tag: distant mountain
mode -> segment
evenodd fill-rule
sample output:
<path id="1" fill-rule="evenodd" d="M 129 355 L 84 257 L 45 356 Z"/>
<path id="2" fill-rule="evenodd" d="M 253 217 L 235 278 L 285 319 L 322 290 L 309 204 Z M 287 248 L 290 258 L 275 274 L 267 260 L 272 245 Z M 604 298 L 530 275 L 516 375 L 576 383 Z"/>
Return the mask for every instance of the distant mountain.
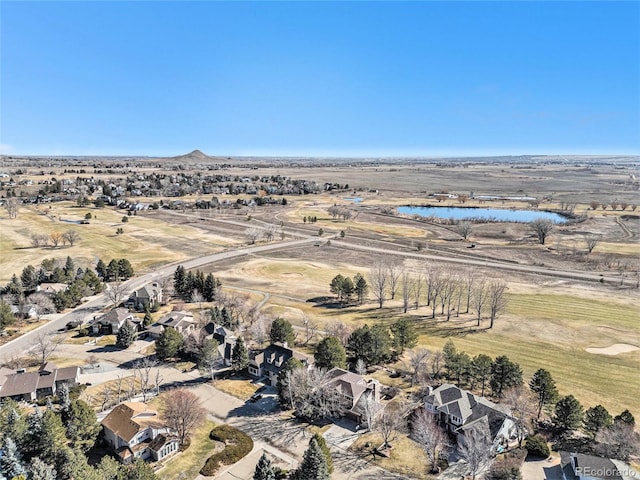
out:
<path id="1" fill-rule="evenodd" d="M 203 162 L 212 161 L 213 157 L 208 156 L 201 151 L 197 149 L 187 154 L 182 155 L 173 157 L 170 159 L 175 160 L 187 162 Z"/>

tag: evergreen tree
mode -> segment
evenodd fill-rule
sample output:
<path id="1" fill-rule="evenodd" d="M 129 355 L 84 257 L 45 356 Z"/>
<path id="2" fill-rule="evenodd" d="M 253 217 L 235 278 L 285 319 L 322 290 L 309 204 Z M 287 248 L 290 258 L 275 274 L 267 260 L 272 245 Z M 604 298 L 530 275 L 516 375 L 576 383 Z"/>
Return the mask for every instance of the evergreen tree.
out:
<path id="1" fill-rule="evenodd" d="M 601 429 L 611 426 L 613 423 L 613 418 L 606 409 L 601 404 L 586 410 L 584 418 L 584 429 L 594 438 Z"/>
<path id="2" fill-rule="evenodd" d="M 583 421 L 584 411 L 582 406 L 578 400 L 572 395 L 569 395 L 562 398 L 556 403 L 553 421 L 557 429 L 563 434 L 569 431 L 579 428 Z"/>
<path id="3" fill-rule="evenodd" d="M 118 273 L 119 277 L 126 280 L 134 276 L 134 271 L 132 266 L 129 260 L 123 258 L 118 261 Z"/>
<path id="4" fill-rule="evenodd" d="M 209 374 L 212 380 L 214 379 L 214 369 L 217 364 L 219 355 L 218 349 L 219 343 L 214 339 L 205 339 L 202 343 L 198 350 L 197 361 L 198 359 L 198 367 Z"/>
<path id="5" fill-rule="evenodd" d="M 22 271 L 20 279 L 24 290 L 27 292 L 31 292 L 35 291 L 37 287 L 39 282 L 39 278 L 38 273 L 35 268 L 31 265 L 27 265 Z"/>
<path id="6" fill-rule="evenodd" d="M 85 285 L 92 290 L 93 294 L 102 292 L 102 283 L 99 278 L 94 271 L 87 268 L 83 273 L 81 277 Z"/>
<path id="7" fill-rule="evenodd" d="M 31 444 L 36 452 L 44 462 L 55 465 L 57 456 L 66 445 L 67 441 L 65 428 L 59 415 L 52 410 L 47 409 L 42 415 L 39 428 L 36 433 L 37 437 L 31 439 Z"/>
<path id="8" fill-rule="evenodd" d="M 15 296 L 13 297 L 20 297 L 23 293 L 23 287 L 21 282 L 15 274 L 13 274 L 10 281 L 4 288 L 2 293 Z"/>
<path id="9" fill-rule="evenodd" d="M 295 333 L 292 326 L 290 322 L 281 318 L 278 318 L 273 321 L 271 328 L 270 335 L 270 340 L 272 344 L 277 342 L 288 345 L 293 346 L 295 338 Z"/>
<path id="10" fill-rule="evenodd" d="M 116 341 L 116 345 L 120 348 L 125 349 L 129 347 L 136 340 L 137 336 L 137 332 L 135 328 L 127 319 L 119 330 L 117 334 Z"/>
<path id="11" fill-rule="evenodd" d="M 444 367 L 447 373 L 447 378 L 454 378 L 454 372 L 458 371 L 457 363 L 459 358 L 457 350 L 452 340 L 450 338 L 443 347 L 442 354 L 443 352 Z"/>
<path id="12" fill-rule="evenodd" d="M 325 457 L 316 440 L 313 437 L 308 448 L 305 452 L 303 459 L 299 469 L 295 473 L 295 480 L 326 480 L 330 479 L 330 475 Z"/>
<path id="13" fill-rule="evenodd" d="M 160 360 L 164 360 L 175 357 L 180 353 L 184 345 L 184 339 L 180 333 L 173 328 L 165 328 L 160 336 L 156 341 L 156 354 Z"/>
<path id="14" fill-rule="evenodd" d="M 73 281 L 71 280 L 75 279 L 76 268 L 75 264 L 73 260 L 70 256 L 67 256 L 64 268 L 63 269 L 64 274 L 68 281 Z"/>
<path id="15" fill-rule="evenodd" d="M 0 440 L 4 437 L 11 437 L 18 445 L 22 445 L 26 433 L 28 429 L 28 424 L 27 419 L 16 402 L 10 399 L 4 399 L 0 411 Z"/>
<path id="16" fill-rule="evenodd" d="M 628 409 L 626 409 L 614 418 L 614 424 L 624 424 L 628 425 L 635 426 L 635 421 L 634 417 Z"/>
<path id="17" fill-rule="evenodd" d="M 393 335 L 393 344 L 396 351 L 399 355 L 402 355 L 405 349 L 410 349 L 416 346 L 418 342 L 418 335 L 413 324 L 407 318 L 402 318 L 396 322 L 390 327 Z"/>
<path id="18" fill-rule="evenodd" d="M 68 408 L 62 411 L 63 420 L 66 427 L 67 435 L 70 441 L 72 447 L 76 447 L 85 452 L 93 446 L 101 428 L 97 420 L 96 413 L 87 403 L 79 399 L 75 399 Z"/>
<path id="19" fill-rule="evenodd" d="M 143 327 L 146 328 L 150 326 L 153 322 L 152 316 L 150 311 L 149 308 L 145 308 L 145 314 L 143 320 Z"/>
<path id="20" fill-rule="evenodd" d="M 4 474 L 9 479 L 23 475 L 26 477 L 26 470 L 22 462 L 22 456 L 14 440 L 10 437 L 5 437 L 4 442 L 4 448 L 0 457 L 0 473 Z"/>
<path id="21" fill-rule="evenodd" d="M 96 266 L 96 272 L 98 276 L 99 277 L 104 281 L 106 281 L 107 273 L 107 267 L 103 260 L 99 259 Z"/>
<path id="22" fill-rule="evenodd" d="M 535 393 L 538 403 L 538 407 L 537 418 L 539 419 L 544 406 L 552 403 L 556 401 L 558 396 L 557 387 L 556 389 L 555 382 L 550 374 L 551 373 L 544 369 L 540 369 L 535 372 L 529 383 L 530 390 Z"/>
<path id="23" fill-rule="evenodd" d="M 367 365 L 374 365 L 388 361 L 390 354 L 391 340 L 387 330 L 383 325 L 378 325 L 371 327 L 365 325 L 353 331 L 347 342 L 347 348 L 351 361 L 355 364 L 358 360 L 362 360 Z"/>
<path id="24" fill-rule="evenodd" d="M 493 392 L 497 397 L 501 398 L 504 392 L 511 387 L 522 385 L 523 381 L 521 368 L 518 364 L 509 360 L 508 357 L 503 355 L 496 358 L 492 366 L 491 378 L 490 383 Z"/>
<path id="25" fill-rule="evenodd" d="M 110 281 L 115 281 L 120 279 L 119 272 L 119 264 L 117 260 L 113 259 L 109 262 L 109 263 L 107 267 L 107 273 L 106 271 L 105 281 L 109 282 Z"/>
<path id="26" fill-rule="evenodd" d="M 225 305 L 220 312 L 220 323 L 226 328 L 233 329 L 233 320 L 231 315 L 229 311 Z"/>
<path id="27" fill-rule="evenodd" d="M 487 355 L 483 354 L 479 354 L 472 359 L 471 366 L 471 370 L 473 377 L 476 382 L 480 383 L 481 387 L 481 396 L 484 396 L 485 392 L 485 388 L 491 374 L 491 368 L 494 361 Z"/>
<path id="28" fill-rule="evenodd" d="M 333 336 L 326 337 L 318 343 L 314 357 L 316 367 L 321 368 L 330 369 L 335 367 L 342 368 L 346 368 L 346 354 L 343 346 L 338 338 Z"/>
<path id="29" fill-rule="evenodd" d="M 35 457 L 31 460 L 29 469 L 31 473 L 30 480 L 57 480 L 57 473 L 54 467 L 44 462 L 38 457 Z"/>
<path id="30" fill-rule="evenodd" d="M 210 302 L 214 301 L 216 294 L 217 286 L 216 281 L 212 273 L 209 273 L 206 278 L 204 283 L 204 287 L 202 291 L 205 301 Z"/>
<path id="31" fill-rule="evenodd" d="M 222 322 L 221 314 L 220 310 L 216 305 L 215 307 L 210 309 L 210 317 L 212 322 L 216 324 L 221 324 Z"/>
<path id="32" fill-rule="evenodd" d="M 354 285 L 355 293 L 359 304 L 362 304 L 368 292 L 369 288 L 365 278 L 358 272 L 354 277 L 353 281 Z"/>
<path id="33" fill-rule="evenodd" d="M 10 305 L 3 300 L 0 300 L 0 333 L 8 326 L 12 325 L 16 320 L 15 316 L 12 311 Z"/>
<path id="34" fill-rule="evenodd" d="M 243 371 L 248 365 L 249 358 L 248 357 L 248 350 L 241 336 L 236 341 L 236 342 L 233 348 L 232 355 L 232 367 L 235 372 Z"/>
<path id="35" fill-rule="evenodd" d="M 327 464 L 329 474 L 333 473 L 334 468 L 332 456 L 329 448 L 324 437 L 320 433 L 316 432 L 312 438 L 316 440 L 325 457 Z"/>
<path id="36" fill-rule="evenodd" d="M 266 453 L 263 453 L 259 460 L 258 464 L 256 466 L 253 478 L 255 480 L 275 480 L 276 478 L 275 473 L 270 461 L 266 455 Z"/>

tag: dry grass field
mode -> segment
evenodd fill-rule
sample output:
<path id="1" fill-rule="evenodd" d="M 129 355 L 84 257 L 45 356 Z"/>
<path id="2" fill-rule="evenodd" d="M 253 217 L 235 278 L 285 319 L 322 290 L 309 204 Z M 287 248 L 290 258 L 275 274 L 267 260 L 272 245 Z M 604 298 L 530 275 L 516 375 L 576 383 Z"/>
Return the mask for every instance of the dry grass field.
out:
<path id="1" fill-rule="evenodd" d="M 472 355 L 484 353 L 494 357 L 504 354 L 522 365 L 526 379 L 538 368 L 547 368 L 557 381 L 561 393 L 572 393 L 588 407 L 601 403 L 613 412 L 627 408 L 640 415 L 640 385 L 637 381 L 637 373 L 640 366 L 640 350 L 612 356 L 587 353 L 588 347 L 605 347 L 618 343 L 640 346 L 640 331 L 637 327 L 640 316 L 640 309 L 634 301 L 635 290 L 617 290 L 596 285 L 577 287 L 562 281 L 541 282 L 537 285 L 510 278 L 509 303 L 506 313 L 500 317 L 491 331 L 486 320 L 477 328 L 472 314 L 462 315 L 447 322 L 438 315 L 434 321 L 430 317 L 431 310 L 425 307 L 403 314 L 399 300 L 388 302 L 382 310 L 371 302 L 360 307 L 330 308 L 308 301 L 314 297 L 330 296 L 329 281 L 338 273 L 351 276 L 358 272 L 367 273 L 366 267 L 337 262 L 333 264 L 319 252 L 311 259 L 254 258 L 215 270 L 218 277 L 232 289 L 236 283 L 270 294 L 261 311 L 273 317 L 280 316 L 301 327 L 305 319 L 317 322 L 321 329 L 334 321 L 342 321 L 354 327 L 377 323 L 389 324 L 405 316 L 414 321 L 420 333 L 420 344 L 431 349 L 441 349 L 447 339 L 452 338 L 458 348 Z"/>

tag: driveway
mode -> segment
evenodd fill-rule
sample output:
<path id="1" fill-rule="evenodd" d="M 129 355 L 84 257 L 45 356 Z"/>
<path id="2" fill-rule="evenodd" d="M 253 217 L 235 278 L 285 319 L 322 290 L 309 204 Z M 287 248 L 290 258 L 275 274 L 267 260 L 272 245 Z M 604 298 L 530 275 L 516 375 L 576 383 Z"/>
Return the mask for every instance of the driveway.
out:
<path id="1" fill-rule="evenodd" d="M 563 477 L 559 457 L 550 457 L 549 459 L 531 460 L 525 461 L 521 469 L 523 480 L 562 480 Z"/>

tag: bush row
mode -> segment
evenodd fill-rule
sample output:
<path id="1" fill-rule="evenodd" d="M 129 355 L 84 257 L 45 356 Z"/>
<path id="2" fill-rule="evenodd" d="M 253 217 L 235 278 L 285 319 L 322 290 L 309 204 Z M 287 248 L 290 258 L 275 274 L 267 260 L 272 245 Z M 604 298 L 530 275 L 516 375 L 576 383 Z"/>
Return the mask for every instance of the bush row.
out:
<path id="1" fill-rule="evenodd" d="M 203 476 L 213 476 L 221 465 L 230 465 L 238 461 L 250 453 L 253 448 L 253 441 L 249 436 L 233 427 L 226 425 L 222 425 L 215 428 L 211 431 L 209 437 L 213 440 L 225 443 L 225 449 L 209 457 L 200 472 Z"/>

